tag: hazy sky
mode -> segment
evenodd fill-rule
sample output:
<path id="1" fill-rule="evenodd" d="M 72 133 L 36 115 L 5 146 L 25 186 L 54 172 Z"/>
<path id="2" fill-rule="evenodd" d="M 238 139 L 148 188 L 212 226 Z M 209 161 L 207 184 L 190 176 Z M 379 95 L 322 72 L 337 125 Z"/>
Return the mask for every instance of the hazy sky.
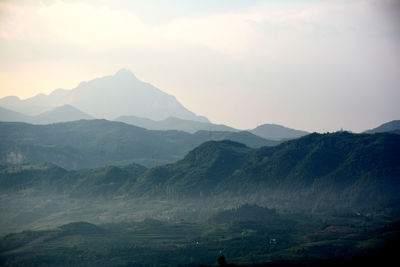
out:
<path id="1" fill-rule="evenodd" d="M 400 117 L 400 0 L 299 1 L 235 0 L 115 1 L 95 0 L 33 1 L 0 1 L 0 97 L 14 95 L 25 98 L 41 93 L 49 93 L 57 88 L 71 89 L 77 86 L 79 82 L 114 73 L 121 68 L 128 68 L 139 78 L 174 96 L 188 109 L 217 123 L 222 123 L 242 129 L 251 128 L 264 123 L 275 123 L 310 131 L 334 131 L 342 128 L 354 131 L 361 131 Z"/>

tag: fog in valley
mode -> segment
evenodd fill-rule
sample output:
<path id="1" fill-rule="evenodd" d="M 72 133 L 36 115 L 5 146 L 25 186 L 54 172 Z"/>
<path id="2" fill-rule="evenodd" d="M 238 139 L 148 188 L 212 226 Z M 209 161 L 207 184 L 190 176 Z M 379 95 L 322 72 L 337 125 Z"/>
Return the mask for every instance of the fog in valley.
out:
<path id="1" fill-rule="evenodd" d="M 399 261 L 396 254 L 400 231 L 400 111 L 398 107 L 400 76 L 400 4 L 396 0 L 314 1 L 237 0 L 233 1 L 86 1 L 5 1 L 0 2 L 0 181 L 0 266 L 260 266 L 389 265 Z"/>

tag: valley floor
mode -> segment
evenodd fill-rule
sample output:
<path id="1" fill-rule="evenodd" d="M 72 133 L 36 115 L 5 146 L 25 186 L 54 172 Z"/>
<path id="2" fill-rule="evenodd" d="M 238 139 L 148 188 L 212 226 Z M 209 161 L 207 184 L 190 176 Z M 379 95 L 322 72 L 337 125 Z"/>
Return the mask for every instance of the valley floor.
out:
<path id="1" fill-rule="evenodd" d="M 3 236 L 0 242 L 0 264 L 6 266 L 177 266 L 217 265 L 217 259 L 223 255 L 228 263 L 247 266 L 294 265 L 321 265 L 354 264 L 369 261 L 378 261 L 382 263 L 392 258 L 399 241 L 400 223 L 394 218 L 358 214 L 336 215 L 307 214 L 282 212 L 253 205 L 242 205 L 241 207 L 218 212 L 201 222 L 190 222 L 183 220 L 173 220 L 165 221 L 153 219 L 146 219 L 137 222 L 113 223 L 95 225 L 87 222 L 76 222 L 42 230 L 20 232 Z M 44 223 L 41 228 L 46 228 Z"/>

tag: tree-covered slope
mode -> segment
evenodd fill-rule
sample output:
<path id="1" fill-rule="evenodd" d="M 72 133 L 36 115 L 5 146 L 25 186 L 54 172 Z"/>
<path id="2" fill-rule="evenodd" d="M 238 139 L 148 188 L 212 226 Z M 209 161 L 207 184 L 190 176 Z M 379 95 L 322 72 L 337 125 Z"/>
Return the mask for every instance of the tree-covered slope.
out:
<path id="1" fill-rule="evenodd" d="M 240 167 L 251 149 L 242 144 L 231 141 L 211 141 L 203 144 L 193 150 L 183 159 L 173 164 L 153 168 L 149 170 L 140 177 L 137 182 L 130 190 L 131 193 L 138 196 L 145 195 L 161 194 L 175 198 L 208 196 L 216 191 L 213 189 L 223 180 L 231 176 L 234 170 Z"/>
<path id="2" fill-rule="evenodd" d="M 271 149 L 263 148 L 256 151 L 240 170 L 235 173 L 235 180 L 241 180 L 245 179 L 250 183 L 256 183 L 258 188 L 262 188 L 279 199 L 284 199 L 300 206 L 305 205 L 317 208 L 340 207 L 361 207 L 378 203 L 382 201 L 388 204 L 387 200 L 398 201 L 396 190 L 400 189 L 400 137 L 392 134 L 360 135 L 341 132 L 332 134 L 312 134 L 302 138 L 284 143 Z"/>
<path id="3" fill-rule="evenodd" d="M 49 196 L 63 194 L 73 197 L 99 197 L 103 198 L 115 195 L 121 195 L 119 189 L 125 185 L 136 181 L 137 177 L 144 173 L 146 169 L 145 167 L 137 164 L 132 164 L 118 167 L 114 166 L 103 167 L 92 169 L 69 171 L 52 164 L 48 164 L 0 166 L 0 193 L 10 194 L 27 191 L 31 193 L 46 194 Z"/>
<path id="4" fill-rule="evenodd" d="M 154 194 L 161 194 L 169 197 L 184 196 L 198 197 L 204 195 L 217 196 L 221 194 L 227 194 L 231 196 L 249 196 L 281 206 L 320 210 L 342 208 L 361 209 L 365 207 L 372 207 L 381 208 L 388 205 L 393 207 L 400 199 L 397 192 L 400 188 L 400 136 L 391 134 L 362 135 L 340 132 L 332 134 L 312 134 L 296 140 L 289 141 L 274 147 L 265 147 L 258 149 L 250 149 L 233 142 L 208 142 L 191 151 L 184 159 L 173 164 L 148 170 L 139 180 L 133 189 L 133 193 Z"/>
<path id="5" fill-rule="evenodd" d="M 14 177 L 21 177 L 23 186 L 28 187 L 38 179 L 45 184 L 49 183 L 65 194 L 87 196 L 103 196 L 148 197 L 162 199 L 199 199 L 203 198 L 222 199 L 246 199 L 251 202 L 277 207 L 331 212 L 337 210 L 352 212 L 366 210 L 398 210 L 400 183 L 400 135 L 385 133 L 369 135 L 339 132 L 331 134 L 313 134 L 272 147 L 263 147 L 259 149 L 252 149 L 242 144 L 231 141 L 207 142 L 189 152 L 186 157 L 172 164 L 156 167 L 146 170 L 142 167 L 110 167 L 91 170 L 71 171 L 49 168 L 33 168 L 32 175 L 26 175 L 25 171 L 32 171 L 27 167 L 5 167 L 2 173 L 3 190 L 18 188 L 22 185 Z M 44 178 L 39 179 L 42 171 Z"/>

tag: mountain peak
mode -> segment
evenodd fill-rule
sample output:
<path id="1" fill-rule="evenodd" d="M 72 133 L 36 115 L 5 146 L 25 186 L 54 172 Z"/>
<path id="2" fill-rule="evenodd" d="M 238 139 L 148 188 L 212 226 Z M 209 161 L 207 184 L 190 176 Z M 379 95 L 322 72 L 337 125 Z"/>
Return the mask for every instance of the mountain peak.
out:
<path id="1" fill-rule="evenodd" d="M 79 120 L 86 119 L 93 119 L 93 117 L 85 113 L 73 106 L 68 104 L 66 104 L 52 109 L 48 111 L 42 113 L 36 116 L 34 122 L 40 124 L 45 124 L 59 122 L 63 122 Z"/>
<path id="2" fill-rule="evenodd" d="M 308 134 L 308 132 L 289 128 L 281 125 L 275 124 L 263 124 L 250 131 L 252 133 L 266 139 L 275 140 L 281 140 L 297 138 Z"/>
<path id="3" fill-rule="evenodd" d="M 98 118 L 114 119 L 117 117 L 125 115 L 129 116 L 131 115 L 148 118 L 154 120 L 162 120 L 170 116 L 178 117 L 183 119 L 208 122 L 205 117 L 198 116 L 187 109 L 172 96 L 155 87 L 149 83 L 140 81 L 129 69 L 121 69 L 113 75 L 105 76 L 81 83 L 77 87 L 70 90 L 60 90 L 55 93 L 47 95 L 40 95 L 24 100 L 19 100 L 15 98 L 4 98 L 0 99 L 0 106 L 25 114 L 33 115 L 37 115 L 56 107 L 65 104 L 69 104 L 81 110 Z"/>
<path id="4" fill-rule="evenodd" d="M 128 69 L 123 68 L 121 69 L 120 70 L 116 72 L 114 76 L 117 77 L 126 77 L 135 78 L 136 80 L 136 76 Z"/>

